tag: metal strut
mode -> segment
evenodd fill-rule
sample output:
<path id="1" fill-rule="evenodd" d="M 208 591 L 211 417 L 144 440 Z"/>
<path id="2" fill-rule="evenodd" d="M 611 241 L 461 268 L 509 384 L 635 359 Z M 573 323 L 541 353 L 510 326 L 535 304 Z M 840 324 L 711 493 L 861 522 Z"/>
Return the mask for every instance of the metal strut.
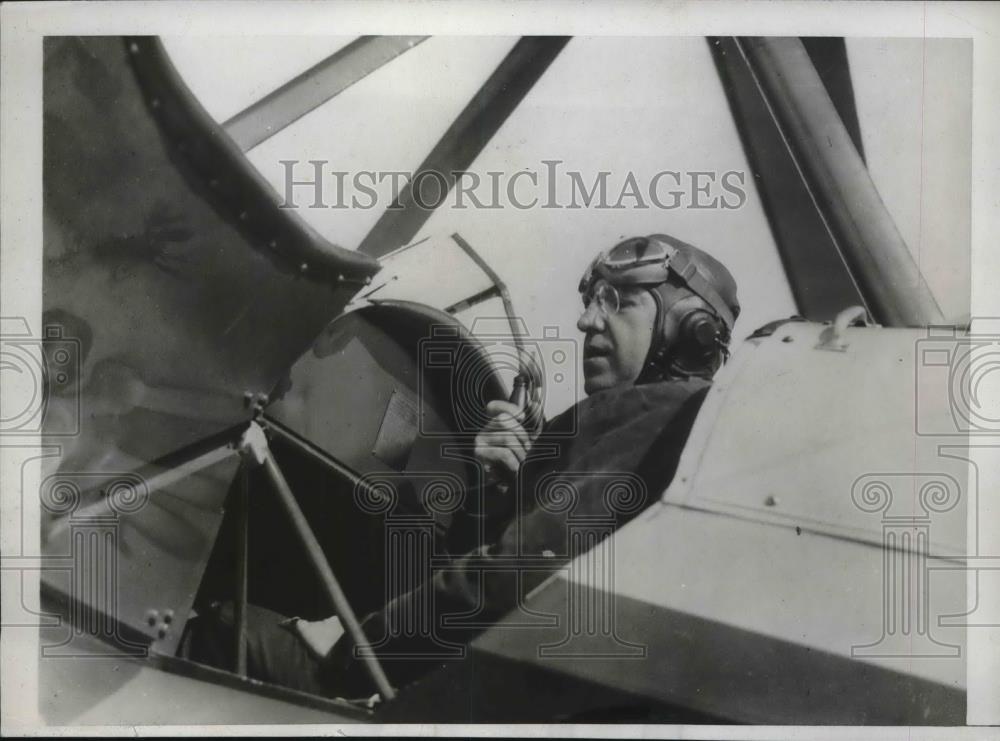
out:
<path id="1" fill-rule="evenodd" d="M 361 243 L 356 251 L 376 257 L 381 257 L 412 241 L 438 205 L 444 202 L 447 191 L 454 187 L 458 175 L 469 167 L 569 41 L 569 37 L 526 36 L 520 39 L 462 111 L 419 167 L 414 177 L 400 192 L 395 202 L 386 210 Z M 427 208 L 412 188 L 423 173 L 436 173 L 443 178 L 446 188 L 432 208 Z"/>
<path id="2" fill-rule="evenodd" d="M 221 124 L 243 152 L 249 151 L 387 63 L 425 40 L 427 36 L 362 36 L 281 86 Z"/>
<path id="3" fill-rule="evenodd" d="M 882 201 L 866 167 L 801 41 L 792 37 L 734 38 L 736 49 L 744 59 L 755 83 L 817 207 L 876 321 L 887 326 L 917 326 L 943 323 L 943 316 L 911 252 Z"/>
<path id="4" fill-rule="evenodd" d="M 316 538 L 270 450 L 263 430 L 257 422 L 252 422 L 239 441 L 239 450 L 247 465 L 262 465 L 281 503 L 304 547 L 310 562 L 320 579 L 322 586 L 333 604 L 339 618 L 358 649 L 365 666 L 383 699 L 387 701 L 393 699 L 396 694 L 375 655 L 370 649 L 370 643 L 334 574 Z"/>

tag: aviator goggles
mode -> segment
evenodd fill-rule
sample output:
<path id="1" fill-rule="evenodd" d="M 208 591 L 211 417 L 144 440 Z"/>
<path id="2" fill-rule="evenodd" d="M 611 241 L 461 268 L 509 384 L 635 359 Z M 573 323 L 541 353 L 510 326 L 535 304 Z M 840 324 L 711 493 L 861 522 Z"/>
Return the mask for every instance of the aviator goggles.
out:
<path id="1" fill-rule="evenodd" d="M 621 308 L 619 288 L 653 286 L 667 282 L 671 275 L 695 294 L 701 297 L 728 326 L 732 327 L 736 320 L 733 313 L 688 253 L 667 241 L 667 237 L 659 235 L 626 240 L 596 258 L 581 280 L 579 287 L 585 306 L 597 299 L 599 308 L 607 314 L 614 314 Z"/>

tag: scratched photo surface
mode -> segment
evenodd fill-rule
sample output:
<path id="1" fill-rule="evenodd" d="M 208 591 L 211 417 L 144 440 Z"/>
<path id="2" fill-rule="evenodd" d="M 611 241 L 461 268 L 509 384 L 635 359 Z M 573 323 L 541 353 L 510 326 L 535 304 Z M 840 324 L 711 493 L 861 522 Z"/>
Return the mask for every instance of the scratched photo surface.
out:
<path id="1" fill-rule="evenodd" d="M 972 41 L 958 38 L 485 36 L 48 36 L 43 43 L 42 324 L 5 322 L 3 343 L 41 367 L 42 394 L 23 409 L 4 408 L 4 433 L 35 430 L 51 451 L 39 464 L 42 545 L 38 713 L 48 725 L 343 723 L 659 723 L 952 726 L 967 722 L 967 632 L 992 620 L 968 607 L 997 568 L 977 565 L 979 472 L 969 445 L 1000 430 L 983 408 L 975 352 L 990 352 L 997 335 L 971 333 Z M 685 314 L 654 359 L 668 294 L 597 278 L 587 267 L 616 276 L 613 246 L 632 236 L 670 255 L 670 284 L 705 302 L 714 333 L 695 370 L 671 354 L 700 338 L 703 319 Z M 609 338 L 642 299 L 651 303 L 639 372 L 603 387 L 597 369 L 617 352 Z M 515 403 L 522 454 L 508 480 L 481 453 L 498 402 Z M 725 266 L 732 290 L 705 266 L 700 249 Z"/>

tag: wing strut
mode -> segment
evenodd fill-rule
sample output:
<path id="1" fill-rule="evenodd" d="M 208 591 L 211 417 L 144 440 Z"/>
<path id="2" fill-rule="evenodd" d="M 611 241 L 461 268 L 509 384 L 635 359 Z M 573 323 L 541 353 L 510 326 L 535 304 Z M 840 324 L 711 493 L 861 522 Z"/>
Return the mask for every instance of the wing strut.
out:
<path id="1" fill-rule="evenodd" d="M 249 151 L 387 63 L 425 40 L 427 36 L 362 36 L 265 96 L 221 125 L 244 153 Z"/>
<path id="2" fill-rule="evenodd" d="M 359 252 L 380 257 L 412 241 L 433 211 L 428 205 L 434 199 L 439 206 L 456 181 L 457 174 L 467 169 L 568 42 L 570 37 L 547 37 L 533 36 L 521 38 L 459 115 L 418 169 L 412 181 L 403 188 L 395 201 L 377 222 L 358 248 Z M 434 181 L 440 189 L 442 178 L 446 185 L 445 192 L 438 192 L 438 198 L 415 201 L 411 183 Z M 421 173 L 436 173 L 435 177 L 422 177 Z"/>
<path id="3" fill-rule="evenodd" d="M 737 53 L 741 56 L 791 156 L 812 201 L 875 321 L 888 326 L 915 326 L 944 323 L 943 316 L 912 255 L 880 197 L 864 163 L 801 41 L 792 37 L 733 38 Z"/>
<path id="4" fill-rule="evenodd" d="M 799 314 L 812 321 L 830 321 L 846 306 L 864 304 L 864 300 L 849 271 L 826 224 L 816 206 L 761 92 L 755 84 L 752 74 L 733 37 L 710 37 L 708 41 L 748 163 L 750 171 L 768 221 Z"/>

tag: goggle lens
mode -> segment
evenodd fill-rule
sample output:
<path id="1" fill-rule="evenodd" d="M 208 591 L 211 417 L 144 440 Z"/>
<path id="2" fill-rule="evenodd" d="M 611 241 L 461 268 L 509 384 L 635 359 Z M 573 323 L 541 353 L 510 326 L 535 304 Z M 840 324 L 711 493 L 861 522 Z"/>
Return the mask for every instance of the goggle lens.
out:
<path id="1" fill-rule="evenodd" d="M 661 241 L 644 237 L 638 237 L 619 244 L 603 255 L 602 262 L 611 269 L 618 270 L 644 265 L 669 262 L 676 250 L 672 246 Z"/>
<path id="2" fill-rule="evenodd" d="M 608 316 L 618 313 L 621 306 L 620 294 L 616 288 L 604 279 L 599 279 L 583 296 L 583 301 L 585 309 L 590 307 L 591 303 L 596 302 L 598 309 L 603 315 Z"/>

